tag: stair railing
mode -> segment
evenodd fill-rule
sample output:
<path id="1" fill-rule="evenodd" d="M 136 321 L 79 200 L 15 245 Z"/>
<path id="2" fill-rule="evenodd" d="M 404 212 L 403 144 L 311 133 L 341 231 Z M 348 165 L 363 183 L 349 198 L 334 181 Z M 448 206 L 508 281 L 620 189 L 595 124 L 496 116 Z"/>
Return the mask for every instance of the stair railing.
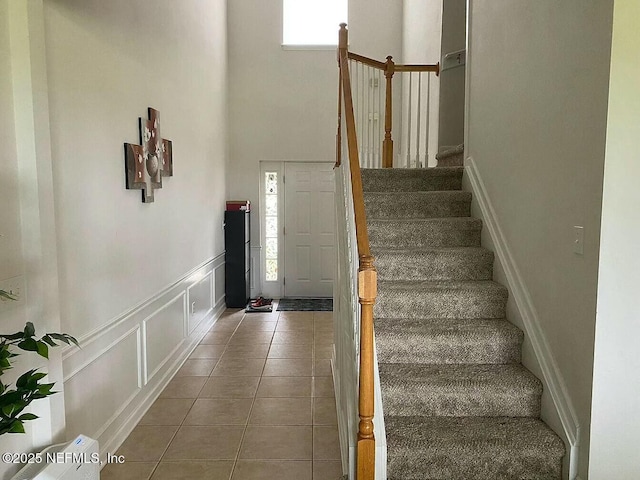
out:
<path id="1" fill-rule="evenodd" d="M 436 92 L 432 87 L 432 75 L 439 76 L 440 64 L 408 65 L 396 64 L 389 55 L 384 62 L 347 51 L 351 80 L 352 96 L 360 150 L 360 166 L 366 168 L 391 168 L 395 165 L 410 168 L 428 167 L 429 159 L 435 159 L 435 152 L 432 146 L 437 144 L 437 121 L 438 112 L 432 108 L 432 97 Z M 399 113 L 402 133 L 397 137 L 400 141 L 400 153 L 394 158 L 394 141 L 392 137 L 394 108 Z M 394 96 L 401 96 L 399 108 L 394 107 Z"/>
<path id="2" fill-rule="evenodd" d="M 348 458 L 349 478 L 360 480 L 386 479 L 386 443 L 374 338 L 373 310 L 377 292 L 377 277 L 368 237 L 361 171 L 361 166 L 373 168 L 393 167 L 392 109 L 393 77 L 396 72 L 439 73 L 439 65 L 396 65 L 390 56 L 384 63 L 348 51 L 348 32 L 345 24 L 340 25 L 338 50 L 339 80 L 338 109 L 338 126 L 336 140 L 336 173 L 337 255 L 336 290 L 334 294 L 335 349 L 333 361 L 340 434 L 343 458 Z M 421 133 L 424 126 L 418 119 L 416 129 L 407 133 L 408 147 L 417 144 L 415 159 L 419 158 Z M 420 112 L 421 94 L 417 94 L 414 115 Z M 383 75 L 386 86 L 384 100 L 380 88 Z M 424 164 L 416 160 L 411 166 L 427 166 L 426 153 Z M 412 104 L 409 100 L 408 111 L 411 120 Z M 384 125 L 379 121 L 384 107 Z M 361 138 L 365 146 L 358 146 Z M 378 415 L 374 418 L 374 404 Z"/>

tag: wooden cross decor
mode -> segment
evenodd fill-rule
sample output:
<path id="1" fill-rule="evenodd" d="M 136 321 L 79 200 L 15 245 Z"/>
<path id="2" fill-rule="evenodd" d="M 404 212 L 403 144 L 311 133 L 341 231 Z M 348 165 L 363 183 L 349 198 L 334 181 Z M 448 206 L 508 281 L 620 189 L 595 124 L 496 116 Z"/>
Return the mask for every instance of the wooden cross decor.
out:
<path id="1" fill-rule="evenodd" d="M 173 176 L 172 157 L 172 141 L 160 138 L 160 123 L 159 112 L 152 108 L 148 108 L 148 120 L 139 117 L 140 145 L 125 143 L 126 183 L 126 189 L 142 189 L 142 202 L 149 203 L 154 202 L 154 190 L 162 187 L 162 176 Z"/>

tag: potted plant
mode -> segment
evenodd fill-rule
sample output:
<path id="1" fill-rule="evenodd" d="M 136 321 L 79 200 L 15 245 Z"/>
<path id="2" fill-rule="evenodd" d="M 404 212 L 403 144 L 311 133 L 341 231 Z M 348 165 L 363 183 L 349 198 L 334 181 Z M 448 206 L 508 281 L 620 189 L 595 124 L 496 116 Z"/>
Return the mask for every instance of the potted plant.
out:
<path id="1" fill-rule="evenodd" d="M 34 413 L 22 413 L 32 402 L 57 393 L 52 390 L 54 383 L 40 383 L 47 374 L 36 369 L 32 369 L 19 376 L 15 383 L 15 387 L 4 383 L 2 376 L 5 371 L 12 368 L 12 359 L 20 354 L 15 351 L 17 349 L 29 352 L 34 352 L 43 357 L 48 359 L 49 347 L 57 347 L 59 342 L 79 346 L 77 340 L 68 334 L 48 333 L 39 338 L 35 336 L 35 328 L 32 322 L 27 322 L 23 331 L 10 334 L 0 334 L 0 435 L 7 433 L 25 433 L 23 423 L 38 418 Z M 0 298 L 11 301 L 16 299 L 11 293 L 0 289 Z"/>

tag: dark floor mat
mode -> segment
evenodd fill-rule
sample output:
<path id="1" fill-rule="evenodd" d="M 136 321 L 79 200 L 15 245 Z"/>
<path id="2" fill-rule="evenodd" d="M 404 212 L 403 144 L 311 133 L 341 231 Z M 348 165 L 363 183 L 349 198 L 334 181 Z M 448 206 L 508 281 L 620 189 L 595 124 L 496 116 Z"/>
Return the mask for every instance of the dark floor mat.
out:
<path id="1" fill-rule="evenodd" d="M 277 311 L 333 311 L 333 300 L 330 298 L 283 298 L 279 300 Z"/>

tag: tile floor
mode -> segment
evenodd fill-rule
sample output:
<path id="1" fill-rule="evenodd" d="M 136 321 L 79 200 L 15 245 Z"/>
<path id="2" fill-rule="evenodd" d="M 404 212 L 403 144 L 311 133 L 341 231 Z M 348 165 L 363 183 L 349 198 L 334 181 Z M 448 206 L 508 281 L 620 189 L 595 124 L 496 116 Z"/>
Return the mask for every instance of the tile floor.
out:
<path id="1" fill-rule="evenodd" d="M 294 480 L 337 480 L 342 478 L 335 403 L 329 359 L 333 340 L 331 312 L 282 312 L 245 314 L 237 310 L 227 310 L 211 329 L 116 453 L 125 456 L 125 464 L 105 466 L 101 475 L 102 480 L 259 480 L 263 479 Z"/>

